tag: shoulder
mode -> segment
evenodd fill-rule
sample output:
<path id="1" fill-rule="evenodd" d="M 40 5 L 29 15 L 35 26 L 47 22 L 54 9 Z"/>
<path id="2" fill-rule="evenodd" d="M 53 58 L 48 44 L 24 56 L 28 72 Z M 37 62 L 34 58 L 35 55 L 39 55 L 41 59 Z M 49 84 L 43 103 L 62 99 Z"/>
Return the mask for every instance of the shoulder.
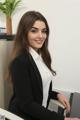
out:
<path id="1" fill-rule="evenodd" d="M 22 66 L 26 66 L 27 63 L 27 67 L 29 65 L 30 61 L 30 56 L 29 52 L 26 51 L 26 50 L 24 51 L 19 55 L 11 62 L 11 66 L 15 65 L 16 66 L 20 66 L 18 65 Z"/>

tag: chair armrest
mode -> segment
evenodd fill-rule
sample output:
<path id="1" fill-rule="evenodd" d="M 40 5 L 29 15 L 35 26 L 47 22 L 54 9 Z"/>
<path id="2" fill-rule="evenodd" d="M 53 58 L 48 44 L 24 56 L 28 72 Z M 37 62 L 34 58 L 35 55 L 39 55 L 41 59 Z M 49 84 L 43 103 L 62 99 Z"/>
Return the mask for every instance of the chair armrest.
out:
<path id="1" fill-rule="evenodd" d="M 4 109 L 0 108 L 0 115 L 3 116 L 8 119 L 13 120 L 24 120 L 22 118 L 8 111 Z"/>
<path id="2" fill-rule="evenodd" d="M 65 115 L 66 115 L 65 110 L 64 104 L 63 106 L 58 100 L 56 100 L 50 99 L 49 105 L 48 108 L 50 111 L 54 111 L 60 114 Z"/>

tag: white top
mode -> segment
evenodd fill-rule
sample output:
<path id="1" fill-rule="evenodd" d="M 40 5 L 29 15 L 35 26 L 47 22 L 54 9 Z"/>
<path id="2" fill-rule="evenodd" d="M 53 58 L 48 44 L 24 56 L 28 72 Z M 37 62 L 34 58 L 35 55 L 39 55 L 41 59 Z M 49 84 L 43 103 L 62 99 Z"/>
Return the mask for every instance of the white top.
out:
<path id="1" fill-rule="evenodd" d="M 47 104 L 48 95 L 50 83 L 53 78 L 53 76 L 51 72 L 48 68 L 43 61 L 41 57 L 34 49 L 30 47 L 30 51 L 29 49 L 31 55 L 32 55 L 33 58 L 38 68 L 42 79 L 43 87 L 43 100 L 42 104 L 45 108 Z"/>

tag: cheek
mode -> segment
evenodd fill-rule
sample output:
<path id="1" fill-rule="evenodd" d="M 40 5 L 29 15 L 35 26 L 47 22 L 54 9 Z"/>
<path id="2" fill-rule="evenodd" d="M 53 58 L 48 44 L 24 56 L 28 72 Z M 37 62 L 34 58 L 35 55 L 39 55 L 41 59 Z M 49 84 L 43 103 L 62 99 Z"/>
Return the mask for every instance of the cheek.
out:
<path id="1" fill-rule="evenodd" d="M 35 39 L 35 35 L 29 34 L 28 37 L 28 41 L 31 41 Z"/>
<path id="2" fill-rule="evenodd" d="M 34 46 L 35 44 L 35 40 L 34 42 L 33 37 L 30 37 L 28 40 L 30 46 Z"/>
<path id="3" fill-rule="evenodd" d="M 45 40 L 47 38 L 47 34 L 45 34 L 44 36 Z"/>
<path id="4" fill-rule="evenodd" d="M 46 41 L 47 37 L 47 35 L 44 36 L 44 41 Z"/>

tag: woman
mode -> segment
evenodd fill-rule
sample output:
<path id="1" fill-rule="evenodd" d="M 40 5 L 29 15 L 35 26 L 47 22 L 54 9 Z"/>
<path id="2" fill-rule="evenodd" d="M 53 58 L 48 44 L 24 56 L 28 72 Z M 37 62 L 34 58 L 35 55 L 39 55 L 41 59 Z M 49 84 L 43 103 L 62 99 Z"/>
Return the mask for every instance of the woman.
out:
<path id="1" fill-rule="evenodd" d="M 54 112 L 52 112 L 49 110 L 47 108 L 50 98 L 59 100 L 66 108 L 69 112 L 70 111 L 70 107 L 69 103 L 65 97 L 61 94 L 54 91 L 52 91 L 52 83 L 53 75 L 55 75 L 55 71 L 51 69 L 51 58 L 48 49 L 48 43 L 49 31 L 49 27 L 47 22 L 45 18 L 41 13 L 34 11 L 28 11 L 30 12 L 26 12 L 22 17 L 20 21 L 15 39 L 14 49 L 13 52 L 12 61 L 10 64 L 9 72 L 13 85 L 13 95 L 10 101 L 9 108 L 10 111 L 20 116 L 26 120 L 72 120 L 74 119 L 72 118 L 64 118 L 64 116 L 62 116 Z M 78 120 L 77 118 L 73 118 L 76 120 Z"/>

